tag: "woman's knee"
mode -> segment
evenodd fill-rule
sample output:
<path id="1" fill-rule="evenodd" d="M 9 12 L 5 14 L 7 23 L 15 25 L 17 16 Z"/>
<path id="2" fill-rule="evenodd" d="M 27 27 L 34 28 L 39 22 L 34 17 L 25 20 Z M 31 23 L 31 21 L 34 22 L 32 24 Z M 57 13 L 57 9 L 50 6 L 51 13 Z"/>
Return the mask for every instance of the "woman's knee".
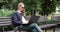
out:
<path id="1" fill-rule="evenodd" d="M 36 23 L 32 23 L 32 26 L 38 26 L 38 24 Z"/>

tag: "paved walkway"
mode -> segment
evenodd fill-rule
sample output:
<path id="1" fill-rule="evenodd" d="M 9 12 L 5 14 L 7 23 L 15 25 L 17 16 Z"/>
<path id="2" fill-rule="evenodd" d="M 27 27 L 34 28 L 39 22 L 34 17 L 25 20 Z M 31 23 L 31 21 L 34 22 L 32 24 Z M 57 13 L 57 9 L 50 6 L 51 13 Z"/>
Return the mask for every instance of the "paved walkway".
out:
<path id="1" fill-rule="evenodd" d="M 3 31 L 6 32 L 16 32 L 13 30 L 11 31 Z M 23 32 L 27 32 L 25 31 L 20 31 Z M 17 32 L 19 32 L 18 30 Z M 0 30 L 0 32 L 1 32 L 1 31 Z"/>

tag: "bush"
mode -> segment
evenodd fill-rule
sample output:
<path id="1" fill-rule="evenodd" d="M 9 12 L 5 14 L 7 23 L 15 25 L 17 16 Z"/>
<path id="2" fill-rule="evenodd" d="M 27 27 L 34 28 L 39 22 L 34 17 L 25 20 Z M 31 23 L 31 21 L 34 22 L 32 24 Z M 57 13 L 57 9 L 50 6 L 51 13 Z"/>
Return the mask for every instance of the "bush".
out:
<path id="1" fill-rule="evenodd" d="M 41 25 L 50 24 L 59 24 L 60 22 L 60 21 L 50 20 L 46 21 L 40 22 L 37 24 Z"/>
<path id="2" fill-rule="evenodd" d="M 4 26 L 4 30 L 7 31 L 13 30 L 15 27 L 13 26 Z M 0 27 L 0 31 L 2 31 L 2 27 Z"/>
<path id="3" fill-rule="evenodd" d="M 0 9 L 0 17 L 8 16 L 12 16 L 12 15 L 15 10 L 11 9 Z"/>

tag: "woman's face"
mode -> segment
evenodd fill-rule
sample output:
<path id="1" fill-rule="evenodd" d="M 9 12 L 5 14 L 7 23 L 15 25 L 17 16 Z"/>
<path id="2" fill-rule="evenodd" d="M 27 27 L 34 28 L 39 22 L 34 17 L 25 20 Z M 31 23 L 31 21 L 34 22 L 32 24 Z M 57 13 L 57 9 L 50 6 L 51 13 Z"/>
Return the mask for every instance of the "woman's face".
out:
<path id="1" fill-rule="evenodd" d="M 22 13 L 25 9 L 24 5 L 22 5 L 17 8 L 19 9 Z"/>

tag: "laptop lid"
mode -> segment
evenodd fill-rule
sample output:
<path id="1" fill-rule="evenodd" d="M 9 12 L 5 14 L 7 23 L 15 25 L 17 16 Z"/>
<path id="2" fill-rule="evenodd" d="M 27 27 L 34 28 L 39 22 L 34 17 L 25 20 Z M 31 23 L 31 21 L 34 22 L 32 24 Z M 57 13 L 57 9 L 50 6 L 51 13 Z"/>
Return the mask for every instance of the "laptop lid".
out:
<path id="1" fill-rule="evenodd" d="M 31 22 L 38 22 L 38 21 L 40 17 L 41 16 L 31 16 L 30 20 L 28 21 Z"/>

